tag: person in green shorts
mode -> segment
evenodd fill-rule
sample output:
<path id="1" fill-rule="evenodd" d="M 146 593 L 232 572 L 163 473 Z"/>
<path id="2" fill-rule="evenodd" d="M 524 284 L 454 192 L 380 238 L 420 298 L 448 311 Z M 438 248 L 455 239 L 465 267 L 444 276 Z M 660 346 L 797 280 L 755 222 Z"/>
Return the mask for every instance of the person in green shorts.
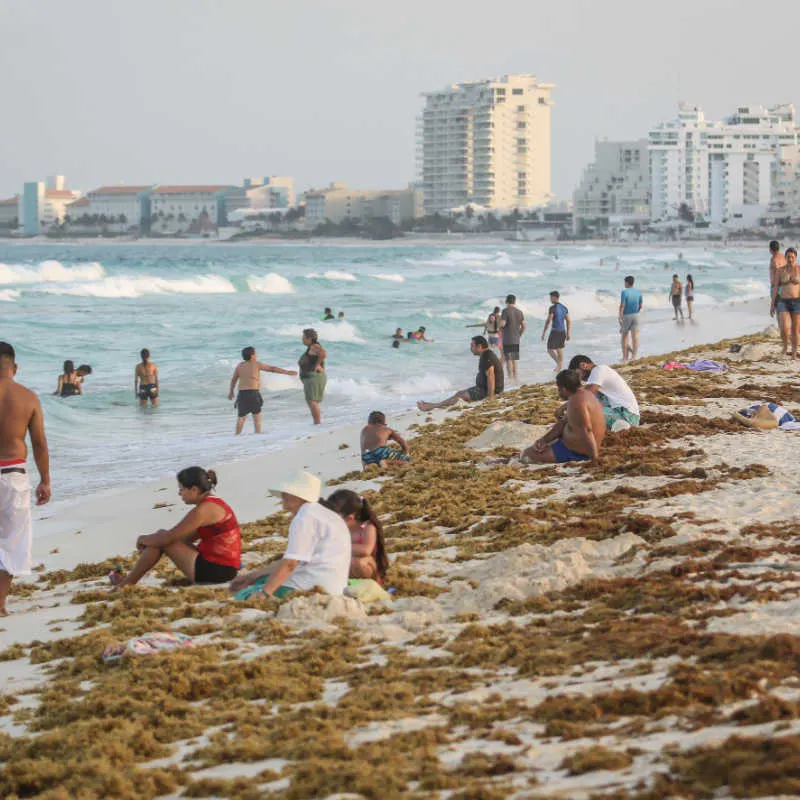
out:
<path id="1" fill-rule="evenodd" d="M 318 426 L 321 422 L 321 411 L 320 404 L 323 399 L 327 380 L 325 369 L 326 350 L 319 344 L 317 331 L 311 328 L 303 330 L 302 341 L 307 350 L 298 361 L 300 376 L 304 389 L 305 398 L 311 412 L 313 423 Z"/>

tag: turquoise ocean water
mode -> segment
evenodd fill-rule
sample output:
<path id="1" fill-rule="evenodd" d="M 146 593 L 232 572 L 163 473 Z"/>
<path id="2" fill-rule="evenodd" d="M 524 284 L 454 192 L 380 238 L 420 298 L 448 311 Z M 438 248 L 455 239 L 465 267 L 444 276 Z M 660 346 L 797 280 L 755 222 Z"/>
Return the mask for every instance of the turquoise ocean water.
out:
<path id="1" fill-rule="evenodd" d="M 0 337 L 17 347 L 20 381 L 41 394 L 52 455 L 54 502 L 68 500 L 100 490 L 125 489 L 195 463 L 203 465 L 279 450 L 313 429 L 298 379 L 265 374 L 264 435 L 233 437 L 235 414 L 226 392 L 242 346 L 254 345 L 262 362 L 293 369 L 302 352 L 301 329 L 314 325 L 328 351 L 328 389 L 323 408 L 325 429 L 360 420 L 373 408 L 394 413 L 412 408 L 417 399 L 437 399 L 472 384 L 478 361 L 469 353 L 470 323 L 479 322 L 512 291 L 530 323 L 521 351 L 520 377 L 526 382 L 550 378 L 553 365 L 539 341 L 550 289 L 559 289 L 573 319 L 573 336 L 566 353 L 586 352 L 598 362 L 617 360 L 619 350 L 616 314 L 624 274 L 634 274 L 645 295 L 641 355 L 647 355 L 763 328 L 769 321 L 765 300 L 768 292 L 765 250 L 685 248 L 682 263 L 677 250 L 642 247 L 539 247 L 525 243 L 500 242 L 490 245 L 446 242 L 440 245 L 347 244 L 333 246 L 236 244 L 0 244 Z M 161 374 L 162 408 L 142 413 L 133 398 L 133 374 L 141 347 L 149 348 Z M 675 325 L 666 293 L 673 271 L 695 275 L 697 323 Z M 83 397 L 64 399 L 51 396 L 65 358 L 94 366 Z M 393 351 L 389 338 L 396 328 L 414 329 L 424 324 L 435 344 L 405 344 Z M 319 323 L 324 305 L 345 313 L 345 322 Z"/>

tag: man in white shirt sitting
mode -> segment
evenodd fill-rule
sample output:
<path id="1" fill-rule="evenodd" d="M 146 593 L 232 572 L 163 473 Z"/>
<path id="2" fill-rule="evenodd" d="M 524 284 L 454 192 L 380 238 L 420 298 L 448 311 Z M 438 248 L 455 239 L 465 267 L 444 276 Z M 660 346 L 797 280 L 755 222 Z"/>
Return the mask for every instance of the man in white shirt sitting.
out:
<path id="1" fill-rule="evenodd" d="M 351 538 L 349 530 L 343 518 L 320 502 L 321 480 L 310 473 L 302 472 L 271 490 L 270 493 L 281 498 L 283 509 L 293 514 L 286 549 L 282 558 L 261 569 L 239 576 L 230 584 L 229 591 L 237 594 L 237 600 L 260 595 L 281 599 L 295 590 L 308 590 L 319 587 L 329 594 L 341 595 L 347 585 L 351 559 Z"/>
<path id="2" fill-rule="evenodd" d="M 596 394 L 602 405 L 607 429 L 615 432 L 627 429 L 632 426 L 638 426 L 640 421 L 640 410 L 635 395 L 627 383 L 617 371 L 606 365 L 597 365 L 586 355 L 576 355 L 570 360 L 569 369 L 578 371 L 588 390 Z"/>

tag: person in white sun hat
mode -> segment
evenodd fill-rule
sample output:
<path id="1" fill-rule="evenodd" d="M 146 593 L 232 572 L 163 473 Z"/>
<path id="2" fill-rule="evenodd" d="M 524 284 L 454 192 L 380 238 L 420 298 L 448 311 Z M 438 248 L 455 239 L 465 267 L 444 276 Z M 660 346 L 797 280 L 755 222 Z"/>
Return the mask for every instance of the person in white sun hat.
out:
<path id="1" fill-rule="evenodd" d="M 329 594 L 340 596 L 347 585 L 351 558 L 351 536 L 345 520 L 320 499 L 322 485 L 319 478 L 307 472 L 299 472 L 270 490 L 271 494 L 280 497 L 284 509 L 293 515 L 286 549 L 283 557 L 262 569 L 238 576 L 230 585 L 229 589 L 239 599 L 261 596 L 282 598 L 295 590 L 308 590 L 319 587 Z"/>

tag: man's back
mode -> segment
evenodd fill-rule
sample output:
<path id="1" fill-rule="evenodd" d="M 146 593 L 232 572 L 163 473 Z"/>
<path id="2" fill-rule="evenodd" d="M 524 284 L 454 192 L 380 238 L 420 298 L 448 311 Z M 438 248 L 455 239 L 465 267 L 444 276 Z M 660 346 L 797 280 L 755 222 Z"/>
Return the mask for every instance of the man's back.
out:
<path id="1" fill-rule="evenodd" d="M 503 341 L 506 344 L 519 344 L 521 336 L 521 329 L 524 318 L 523 312 L 514 305 L 509 305 L 502 311 L 502 319 L 505 323 L 502 329 Z"/>
<path id="2" fill-rule="evenodd" d="M 260 388 L 260 374 L 261 364 L 254 358 L 247 361 L 242 361 L 236 369 L 239 380 L 239 390 L 251 390 Z"/>
<path id="3" fill-rule="evenodd" d="M 570 433 L 576 433 L 583 430 L 584 410 L 588 410 L 590 421 L 598 449 L 606 433 L 606 426 L 602 406 L 594 394 L 582 386 L 569 400 L 566 407 L 567 425 Z M 569 435 L 565 429 L 564 440 L 568 443 Z"/>
<path id="4" fill-rule="evenodd" d="M 39 400 L 33 392 L 17 383 L 12 378 L 2 378 L 0 382 L 0 461 L 23 459 L 27 458 L 27 449 L 25 438 L 32 418 L 39 410 Z"/>
<path id="5" fill-rule="evenodd" d="M 385 446 L 388 442 L 392 433 L 392 429 L 388 425 L 382 424 L 368 424 L 361 430 L 361 446 L 362 452 L 374 450 L 379 447 Z"/>

